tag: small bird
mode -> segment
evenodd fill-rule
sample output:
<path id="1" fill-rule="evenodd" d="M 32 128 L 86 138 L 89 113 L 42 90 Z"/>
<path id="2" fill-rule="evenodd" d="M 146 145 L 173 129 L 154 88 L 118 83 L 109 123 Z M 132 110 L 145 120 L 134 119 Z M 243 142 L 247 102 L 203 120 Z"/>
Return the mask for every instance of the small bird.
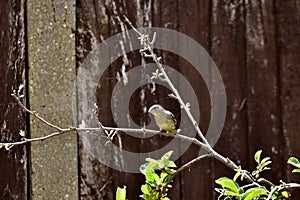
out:
<path id="1" fill-rule="evenodd" d="M 175 134 L 176 126 L 177 121 L 176 120 L 174 116 L 170 111 L 166 110 L 161 106 L 157 104 L 153 104 L 149 109 L 149 110 L 147 111 L 153 115 L 156 122 L 156 123 L 160 129 L 160 131 L 164 131 L 170 134 Z"/>

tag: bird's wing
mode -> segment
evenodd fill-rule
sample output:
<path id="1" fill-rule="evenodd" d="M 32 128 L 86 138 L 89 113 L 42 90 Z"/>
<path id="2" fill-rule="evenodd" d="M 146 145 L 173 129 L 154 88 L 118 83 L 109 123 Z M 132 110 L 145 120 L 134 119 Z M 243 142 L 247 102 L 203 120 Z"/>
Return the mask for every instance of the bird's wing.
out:
<path id="1" fill-rule="evenodd" d="M 175 130 L 176 128 L 176 123 L 177 123 L 175 118 L 173 114 L 168 114 L 166 119 L 166 123 L 168 124 L 170 129 Z"/>

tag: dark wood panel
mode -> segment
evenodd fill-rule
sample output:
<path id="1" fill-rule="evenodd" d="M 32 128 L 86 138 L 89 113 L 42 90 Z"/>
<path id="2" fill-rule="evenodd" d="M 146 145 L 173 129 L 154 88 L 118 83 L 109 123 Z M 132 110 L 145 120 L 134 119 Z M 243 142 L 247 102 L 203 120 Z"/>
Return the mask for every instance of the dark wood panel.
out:
<path id="1" fill-rule="evenodd" d="M 146 21 L 146 9 L 148 9 L 148 1 L 143 1 L 141 2 L 137 1 L 115 0 L 110 2 L 109 6 L 110 24 L 110 36 L 121 32 L 123 27 L 125 30 L 127 26 L 124 22 L 124 15 L 126 15 L 135 27 L 147 26 L 147 22 L 151 23 L 151 19 Z M 113 186 L 113 190 L 116 191 L 118 187 L 126 186 L 127 190 L 127 199 L 136 199 L 141 193 L 141 186 L 145 180 L 142 174 L 136 173 L 129 173 L 122 171 L 114 170 Z M 128 94 L 132 97 L 129 102 L 124 101 L 122 95 L 118 95 L 118 99 L 113 99 L 114 97 L 107 99 L 107 103 L 114 106 L 114 103 L 120 101 L 125 103 L 121 105 L 130 109 L 130 105 L 132 113 L 123 113 L 124 115 L 128 114 L 138 124 L 142 125 L 147 118 L 142 111 L 144 106 L 147 107 L 144 101 L 140 97 L 143 88 L 138 86 L 138 81 L 136 81 L 136 94 Z M 124 65 L 126 73 L 137 66 L 141 65 L 141 59 L 140 55 L 137 51 L 126 54 L 129 62 L 125 65 L 124 58 L 122 55 L 114 62 L 110 66 L 110 75 L 111 80 L 110 91 L 112 91 L 118 82 L 117 77 L 119 73 L 123 77 L 121 71 L 122 65 Z M 122 142 L 122 148 L 131 152 L 147 152 L 147 142 L 144 143 L 142 139 L 135 138 L 129 135 L 123 134 L 114 143 L 120 146 Z M 117 155 L 122 162 L 132 162 L 123 155 Z M 141 78 L 134 74 L 133 80 L 138 80 Z M 114 124 L 114 126 L 120 127 L 120 124 Z M 121 94 L 126 91 L 120 91 L 119 93 Z M 120 47 L 115 47 L 116 51 Z M 103 101 L 101 98 L 97 101 Z M 132 41 L 125 41 L 129 43 Z M 112 120 L 114 122 L 114 116 Z M 150 11 L 149 15 L 151 15 Z"/>
<path id="2" fill-rule="evenodd" d="M 219 69 L 225 85 L 227 100 L 227 110 L 226 119 L 222 134 L 215 148 L 219 152 L 223 155 L 230 158 L 239 165 L 244 166 L 248 166 L 247 131 L 247 108 L 242 104 L 247 95 L 245 54 L 246 54 L 244 35 L 245 35 L 245 20 L 244 15 L 245 10 L 243 1 L 225 1 L 214 0 L 212 4 L 211 17 L 211 46 L 212 44 L 211 54 Z M 216 161 L 214 161 L 213 179 L 217 179 L 221 176 L 231 176 L 234 172 Z"/>
<path id="3" fill-rule="evenodd" d="M 249 141 L 248 145 L 249 151 L 249 168 L 254 169 L 256 165 L 254 161 L 253 156 L 257 150 L 262 149 L 263 151 L 263 156 L 270 156 L 273 162 L 272 167 L 273 170 L 266 173 L 265 176 L 275 183 L 277 183 L 283 176 L 284 165 L 282 157 L 282 145 L 280 115 L 279 88 L 279 81 L 277 63 L 276 24 L 274 13 L 274 6 L 273 1 L 250 1 L 245 5 L 246 11 L 246 32 L 247 58 L 247 68 L 248 94 L 247 98 L 248 118 L 248 133 Z"/>
<path id="4" fill-rule="evenodd" d="M 106 1 L 81 0 L 77 2 L 77 14 L 76 18 L 77 22 L 76 47 L 76 51 L 77 67 L 80 68 L 80 66 L 86 57 L 93 49 L 93 45 L 99 43 L 108 38 L 110 33 L 109 24 L 110 19 L 106 12 L 107 6 Z M 88 151 L 83 148 L 83 141 L 79 140 L 79 185 L 80 199 L 108 199 L 112 200 L 114 195 L 113 186 L 111 180 L 111 176 L 113 175 L 113 171 L 108 167 L 103 164 Z M 98 146 L 96 142 L 90 141 L 92 145 Z M 104 101 L 109 98 L 106 94 Z M 107 152 L 103 151 L 103 155 Z"/>
<path id="5" fill-rule="evenodd" d="M 300 115 L 300 86 L 300 70 L 299 66 L 300 60 L 299 54 L 300 50 L 300 2 L 296 0 L 288 1 L 278 1 L 276 3 L 276 9 L 278 37 L 277 36 L 279 57 L 281 93 L 282 122 L 283 128 L 282 133 L 283 137 L 280 142 L 285 145 L 283 154 L 285 163 L 287 161 L 288 157 L 293 156 L 300 158 L 300 144 L 299 135 L 300 125 L 299 121 Z M 300 176 L 295 174 L 291 175 L 291 168 L 289 167 L 284 169 L 285 171 L 287 180 L 300 181 Z M 300 195 L 299 191 L 293 195 L 293 199 L 297 199 Z"/>
<path id="6" fill-rule="evenodd" d="M 230 1 L 224 0 L 202 1 L 198 0 L 184 1 L 143 1 L 139 2 L 119 0 L 113 1 L 98 1 L 80 0 L 78 4 L 77 17 L 77 56 L 78 66 L 92 49 L 93 42 L 100 42 L 110 36 L 121 31 L 119 17 L 122 21 L 122 15 L 126 14 L 135 26 L 154 26 L 170 28 L 186 34 L 201 44 L 212 56 L 221 73 L 226 88 L 227 98 L 227 116 L 223 132 L 216 146 L 216 150 L 223 155 L 228 157 L 246 169 L 254 168 L 253 155 L 256 150 L 263 149 L 265 155 L 271 156 L 274 162 L 272 172 L 267 173 L 267 177 L 276 182 L 284 177 L 283 173 L 289 173 L 284 166 L 288 156 L 293 155 L 299 157 L 298 123 L 300 93 L 299 88 L 299 71 L 298 62 L 300 23 L 299 4 L 296 0 L 289 4 L 284 1 L 242 1 L 238 0 Z M 117 186 L 127 185 L 129 199 L 136 199 L 140 192 L 140 185 L 144 180 L 142 175 L 118 172 L 106 167 L 89 156 L 81 148 L 79 152 L 80 160 L 81 199 L 93 198 L 112 199 Z M 216 161 L 205 160 L 192 167 L 190 171 L 183 172 L 174 183 L 171 193 L 172 199 L 215 199 L 214 189 L 214 180 L 221 176 L 229 176 L 235 173 Z M 196 91 L 201 101 L 200 107 L 201 113 L 200 126 L 205 132 L 209 124 L 210 114 L 210 101 L 206 86 L 191 68 L 190 64 L 170 52 L 157 51 L 162 56 L 164 64 L 175 68 L 190 81 L 198 84 Z M 98 91 L 98 101 L 103 105 L 111 105 L 111 92 L 116 82 L 116 74 L 120 69 L 121 59 L 112 64 L 107 70 L 106 77 L 108 81 L 104 83 L 106 90 L 102 94 Z M 139 141 L 130 137 L 122 136 L 123 147 L 137 152 L 146 152 L 154 146 L 160 146 L 162 139 L 153 138 L 149 141 Z M 176 162 L 180 165 L 197 155 L 199 149 L 192 147 Z M 101 119 L 104 124 L 114 126 L 111 110 L 101 112 Z M 128 55 L 132 63 L 126 67 L 127 71 L 141 63 L 141 59 L 135 52 Z M 157 100 L 152 100 L 140 105 L 146 106 L 152 102 L 165 102 L 164 97 L 156 96 Z M 113 176 L 104 190 L 99 193 L 99 189 Z M 297 180 L 297 176 L 287 175 L 287 178 Z M 143 115 L 140 119 L 140 123 L 148 117 Z M 147 10 L 148 2 L 151 2 L 151 10 Z M 184 86 L 180 86 L 179 91 L 184 90 Z"/>
<path id="7" fill-rule="evenodd" d="M 1 35 L 0 40 L 0 45 L 1 49 L 0 54 L 0 86 L 1 90 L 0 107 L 0 135 L 1 141 L 6 142 L 20 140 L 20 135 L 18 134 L 20 130 L 26 130 L 26 116 L 11 96 L 13 89 L 17 89 L 20 84 L 26 84 L 25 75 L 25 30 L 24 11 L 25 6 L 24 1 L 0 1 L 0 31 Z M 0 150 L 0 169 L 1 173 L 0 190 L 0 199 L 27 199 L 28 190 L 27 189 L 27 163 L 28 163 L 26 146 L 18 146 L 7 151 L 3 149 Z M 23 94 L 27 94 L 25 90 Z M 23 101 L 25 103 L 24 98 Z"/>
<path id="8" fill-rule="evenodd" d="M 171 29 L 178 30 L 178 2 L 173 0 L 166 0 L 162 1 L 154 1 L 153 10 L 152 20 L 153 22 L 152 27 L 159 27 Z M 172 112 L 176 116 L 180 115 L 177 111 L 181 109 L 175 103 L 175 106 L 169 106 L 172 104 L 171 99 L 166 96 L 172 91 L 168 90 L 161 90 L 160 94 L 157 98 L 156 101 Z M 175 53 L 168 52 L 161 50 L 162 51 L 157 50 L 157 52 L 162 58 L 162 63 L 165 65 L 174 69 L 179 69 L 178 62 L 178 57 Z M 172 188 L 169 194 L 170 199 L 177 199 L 182 197 L 180 195 L 181 191 L 180 176 L 177 176 L 172 184 Z M 179 85 L 178 80 L 173 77 L 172 81 L 174 85 Z M 179 166 L 181 165 L 181 161 L 179 158 L 176 162 L 176 165 Z M 162 142 L 156 141 L 157 148 Z M 169 38 L 161 38 L 162 43 Z M 174 148 L 178 148 L 178 146 L 174 146 Z M 179 149 L 174 149 L 175 152 Z"/>
<path id="9" fill-rule="evenodd" d="M 210 51 L 209 41 L 210 27 L 209 25 L 210 21 L 210 1 L 202 1 L 194 0 L 190 1 L 178 0 L 178 31 L 185 34 L 198 42 L 206 51 Z M 211 176 L 212 168 L 212 164 L 210 159 L 205 159 L 196 164 L 189 170 L 182 172 L 181 179 L 181 199 L 189 200 L 192 199 L 211 199 L 213 192 L 213 184 Z M 198 100 L 200 112 L 200 119 L 197 119 L 203 133 L 206 133 L 210 122 L 210 114 L 211 110 L 210 99 L 208 91 L 210 85 L 205 83 L 203 77 L 206 76 L 210 77 L 210 71 L 209 66 L 201 66 L 205 72 L 205 74 L 199 74 L 199 71 L 194 71 L 190 69 L 196 66 L 189 65 L 184 59 L 180 58 L 178 64 L 180 73 L 184 75 L 186 79 L 190 82 L 194 88 Z M 199 153 L 199 148 L 192 145 L 183 155 L 181 158 L 182 164 L 187 162 L 196 157 Z M 183 85 L 179 87 L 179 91 L 183 91 L 187 89 Z M 208 59 L 203 57 L 198 59 Z M 188 100 L 189 97 L 183 97 Z M 201 52 L 193 52 L 196 54 Z M 188 49 L 191 47 L 185 47 Z"/>

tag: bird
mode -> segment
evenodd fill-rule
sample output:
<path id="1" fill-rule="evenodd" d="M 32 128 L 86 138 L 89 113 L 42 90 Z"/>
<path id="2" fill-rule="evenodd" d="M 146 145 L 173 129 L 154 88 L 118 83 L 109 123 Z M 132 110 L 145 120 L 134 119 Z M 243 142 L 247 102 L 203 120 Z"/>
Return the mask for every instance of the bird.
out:
<path id="1" fill-rule="evenodd" d="M 155 121 L 157 125 L 160 129 L 160 131 L 166 132 L 169 134 L 175 134 L 176 132 L 176 124 L 177 122 L 173 114 L 169 111 L 164 109 L 161 105 L 157 104 L 153 104 L 148 110 L 148 112 L 152 114 L 154 117 Z"/>

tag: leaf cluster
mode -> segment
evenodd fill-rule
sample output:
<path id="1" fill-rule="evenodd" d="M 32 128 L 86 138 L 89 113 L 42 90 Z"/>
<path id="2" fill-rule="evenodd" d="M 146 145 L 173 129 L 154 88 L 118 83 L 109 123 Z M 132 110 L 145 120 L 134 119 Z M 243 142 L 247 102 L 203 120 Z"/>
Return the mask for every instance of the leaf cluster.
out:
<path id="1" fill-rule="evenodd" d="M 269 157 L 264 157 L 266 158 L 261 159 L 261 155 L 262 151 L 260 150 L 254 154 L 254 159 L 257 164 L 256 169 L 251 173 L 245 170 L 242 170 L 240 166 L 236 171 L 236 173 L 233 179 L 226 177 L 222 177 L 214 181 L 223 188 L 214 188 L 219 194 L 218 199 L 231 200 L 269 200 L 289 199 L 290 193 L 284 189 L 287 184 L 281 181 L 279 185 L 275 186 L 271 186 L 269 190 L 268 190 L 267 186 L 263 186 L 257 183 L 257 181 L 263 171 L 269 170 L 271 169 L 270 165 L 272 162 Z M 245 176 L 249 176 L 251 174 L 254 178 L 255 183 L 250 184 L 241 186 L 236 182 L 239 177 L 242 181 Z M 300 173 L 300 163 L 297 158 L 291 157 L 287 162 L 297 168 L 292 171 L 294 173 Z M 292 183 L 288 184 L 292 186 Z"/>
<path id="2" fill-rule="evenodd" d="M 147 163 L 146 163 L 140 167 L 140 169 L 141 173 L 145 175 L 146 181 L 141 187 L 142 195 L 140 195 L 141 198 L 145 200 L 170 200 L 167 196 L 168 189 L 172 187 L 170 183 L 172 176 L 175 172 L 176 164 L 172 161 L 170 160 L 171 154 L 172 156 L 173 151 L 169 151 L 163 155 L 161 159 L 157 160 L 150 158 L 146 159 Z"/>

